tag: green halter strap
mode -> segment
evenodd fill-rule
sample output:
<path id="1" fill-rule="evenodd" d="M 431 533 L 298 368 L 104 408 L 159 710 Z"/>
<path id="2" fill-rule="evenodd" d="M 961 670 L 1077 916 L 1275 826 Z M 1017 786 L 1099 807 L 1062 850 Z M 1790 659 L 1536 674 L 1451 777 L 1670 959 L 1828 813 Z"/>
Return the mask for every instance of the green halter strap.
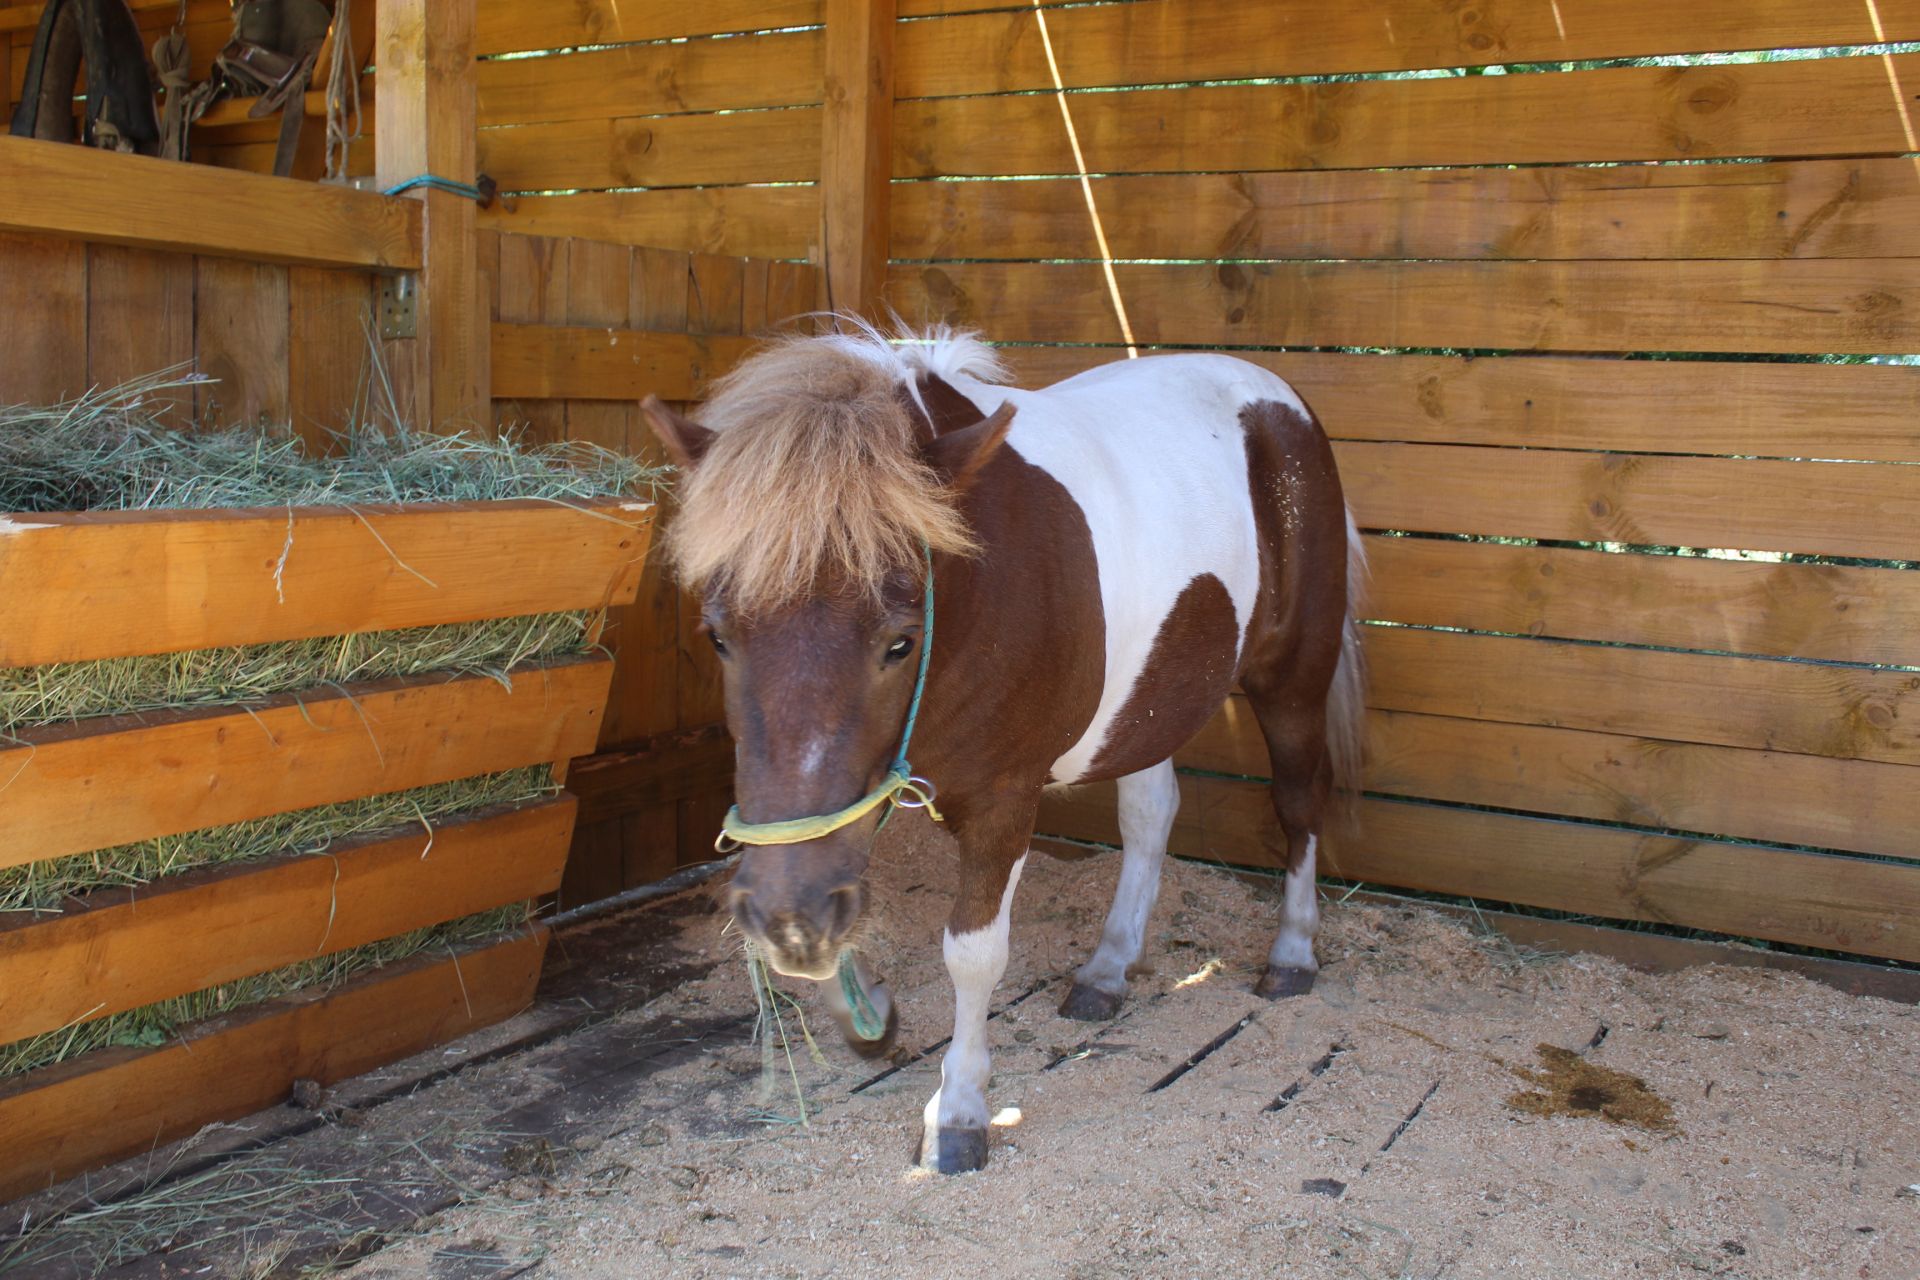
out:
<path id="1" fill-rule="evenodd" d="M 914 775 L 907 756 L 925 690 L 934 633 L 934 579 L 931 547 L 925 546 L 927 571 L 924 604 L 924 622 L 918 672 L 899 747 L 885 780 L 877 788 L 841 810 L 828 814 L 764 823 L 744 822 L 737 806 L 730 808 L 714 848 L 725 855 L 745 845 L 782 845 L 802 843 L 817 839 L 850 825 L 883 805 L 893 806 L 880 819 L 883 826 L 894 808 L 924 808 L 935 821 L 944 821 L 934 804 L 936 793 L 931 781 Z"/>

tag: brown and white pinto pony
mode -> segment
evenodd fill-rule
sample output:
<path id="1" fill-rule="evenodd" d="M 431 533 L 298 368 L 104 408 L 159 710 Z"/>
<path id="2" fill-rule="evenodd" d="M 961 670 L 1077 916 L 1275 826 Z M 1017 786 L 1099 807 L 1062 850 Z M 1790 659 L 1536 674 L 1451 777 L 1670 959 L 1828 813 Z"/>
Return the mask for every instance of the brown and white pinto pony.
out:
<path id="1" fill-rule="evenodd" d="M 1350 585 L 1365 571 L 1330 447 L 1312 413 L 1282 378 L 1225 355 L 1167 355 L 1105 365 L 1038 392 L 1008 388 L 993 352 L 971 337 L 941 332 L 893 345 L 869 331 L 785 341 L 747 361 L 719 385 L 698 426 L 649 399 L 646 412 L 686 476 L 669 545 L 683 579 L 704 593 L 706 629 L 723 660 L 740 819 L 757 824 L 838 812 L 879 785 L 893 761 L 917 675 L 928 547 L 933 552 L 936 636 L 910 762 L 932 783 L 960 856 L 943 953 L 955 988 L 955 1024 L 938 1091 L 925 1109 L 920 1161 L 944 1173 L 981 1168 L 987 1159 L 988 1001 L 1007 964 L 1009 913 L 1045 786 L 1117 778 L 1125 855 L 1101 944 L 1079 972 L 1060 1012 L 1079 1019 L 1111 1019 L 1121 1006 L 1155 898 L 1178 798 L 1171 757 L 1242 685 L 1272 755 L 1272 797 L 1289 849 L 1281 927 L 1257 991 L 1272 998 L 1307 992 L 1316 974 L 1316 844 L 1334 787 L 1350 787 L 1357 764 L 1361 675 Z M 729 888 L 734 920 L 781 974 L 829 980 L 861 917 L 877 812 L 817 840 L 746 848 Z M 854 969 L 888 1036 L 861 1042 L 838 981 L 823 984 L 851 1045 L 866 1054 L 884 1051 L 897 1024 L 888 990 L 859 962 Z"/>

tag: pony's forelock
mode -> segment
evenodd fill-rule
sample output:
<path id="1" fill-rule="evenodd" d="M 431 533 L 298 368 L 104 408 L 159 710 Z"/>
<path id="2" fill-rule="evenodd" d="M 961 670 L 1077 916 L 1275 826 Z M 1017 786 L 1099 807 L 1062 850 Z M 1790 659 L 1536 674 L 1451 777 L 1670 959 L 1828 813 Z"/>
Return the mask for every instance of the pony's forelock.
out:
<path id="1" fill-rule="evenodd" d="M 681 579 L 691 587 L 721 587 L 733 608 L 747 614 L 771 610 L 826 588 L 878 597 L 889 576 L 920 566 L 926 549 L 965 555 L 978 549 L 949 489 L 921 456 L 909 403 L 921 375 L 997 376 L 1002 372 L 990 349 L 970 335 L 941 332 L 906 336 L 899 347 L 864 322 L 848 333 L 779 339 L 718 381 L 700 420 L 715 433 L 704 456 L 684 482 L 667 546 Z"/>

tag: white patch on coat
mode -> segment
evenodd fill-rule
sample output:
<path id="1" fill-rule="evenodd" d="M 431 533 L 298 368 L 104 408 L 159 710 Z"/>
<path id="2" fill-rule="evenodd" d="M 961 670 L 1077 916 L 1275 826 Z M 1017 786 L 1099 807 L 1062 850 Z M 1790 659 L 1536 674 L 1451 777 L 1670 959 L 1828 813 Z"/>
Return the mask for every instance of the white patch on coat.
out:
<path id="1" fill-rule="evenodd" d="M 1317 836 L 1308 836 L 1306 852 L 1299 866 L 1288 871 L 1284 884 L 1282 921 L 1278 936 L 1270 952 L 1269 963 L 1272 967 L 1317 972 L 1318 966 L 1312 949 L 1320 918 L 1316 879 Z"/>
<path id="2" fill-rule="evenodd" d="M 1228 356 L 1163 355 L 1101 366 L 1037 393 L 1006 389 L 956 374 L 955 388 L 988 410 L 1009 399 L 1018 409 L 1007 445 L 1060 483 L 1080 507 L 1093 537 L 1105 624 L 1105 681 L 1096 712 L 1081 736 L 1053 765 L 1052 779 L 1068 783 L 1085 777 L 1145 668 L 1154 641 L 1183 590 L 1198 576 L 1211 573 L 1223 583 L 1232 602 L 1239 636 L 1244 637 L 1259 586 L 1259 549 L 1240 411 L 1251 402 L 1273 400 L 1306 412 L 1290 386 L 1269 371 Z"/>
<path id="3" fill-rule="evenodd" d="M 997 917 L 984 928 L 957 935 L 946 931 L 943 945 L 944 957 L 954 987 L 955 1013 L 952 1041 L 942 1063 L 942 1085 L 925 1107 L 924 1118 L 930 1149 L 939 1128 L 986 1128 L 989 1116 L 984 1093 L 991 1069 L 986 1033 L 991 998 L 1008 962 L 1011 903 L 1025 863 L 1025 854 L 1011 868 Z"/>
<path id="4" fill-rule="evenodd" d="M 1148 921 L 1157 898 L 1164 857 L 1180 799 L 1173 763 L 1169 760 L 1118 780 L 1118 805 L 1124 852 L 1118 887 L 1097 950 L 1076 975 L 1076 982 L 1114 995 L 1126 992 L 1128 971 L 1140 955 Z"/>

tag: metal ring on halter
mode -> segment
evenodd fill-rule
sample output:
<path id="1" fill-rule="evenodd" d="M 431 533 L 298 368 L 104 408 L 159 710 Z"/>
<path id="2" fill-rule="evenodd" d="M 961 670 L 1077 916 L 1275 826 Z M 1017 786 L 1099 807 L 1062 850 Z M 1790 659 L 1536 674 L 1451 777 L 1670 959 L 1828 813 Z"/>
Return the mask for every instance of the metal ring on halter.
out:
<path id="1" fill-rule="evenodd" d="M 715 838 L 714 847 L 715 851 L 724 856 L 730 855 L 745 847 L 743 842 L 736 840 L 723 831 Z"/>
<path id="2" fill-rule="evenodd" d="M 897 808 L 913 810 L 932 808 L 937 798 L 937 789 L 934 783 L 928 779 L 915 775 L 910 775 L 905 785 L 893 798 L 893 803 Z"/>

